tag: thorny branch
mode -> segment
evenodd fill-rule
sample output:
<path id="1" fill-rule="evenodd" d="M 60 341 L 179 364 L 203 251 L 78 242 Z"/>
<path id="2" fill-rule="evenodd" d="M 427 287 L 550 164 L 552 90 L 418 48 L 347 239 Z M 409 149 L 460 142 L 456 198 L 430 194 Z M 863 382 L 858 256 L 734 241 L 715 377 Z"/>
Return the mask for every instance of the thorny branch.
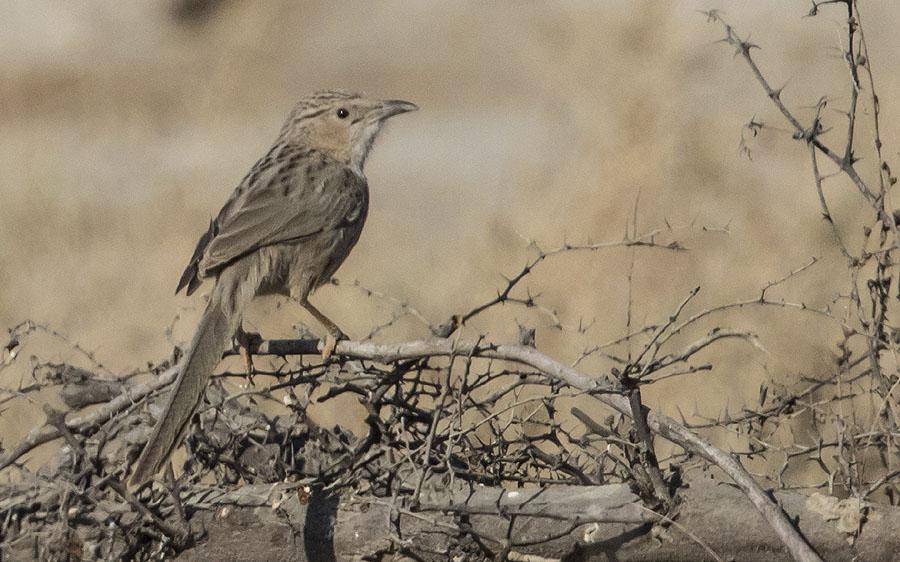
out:
<path id="1" fill-rule="evenodd" d="M 839 148 L 828 141 L 835 126 L 825 122 L 823 111 L 829 102 L 829 95 L 819 97 L 812 120 L 806 124 L 788 105 L 781 89 L 774 89 L 752 53 L 758 46 L 743 38 L 717 11 L 706 12 L 707 20 L 722 25 L 726 42 L 747 65 L 771 102 L 793 129 L 793 138 L 806 144 L 818 203 L 836 248 L 846 262 L 847 288 L 831 303 L 839 305 L 814 310 L 803 303 L 782 304 L 830 318 L 839 324 L 843 337 L 837 344 L 834 371 L 818 377 L 803 377 L 806 384 L 797 390 L 782 387 L 771 397 L 768 386 L 761 387 L 758 407 L 692 427 L 724 427 L 750 438 L 748 456 L 781 455 L 784 460 L 776 480 L 783 488 L 785 470 L 800 463 L 814 464 L 825 474 L 820 486 L 835 494 L 842 490 L 861 500 L 882 489 L 889 503 L 900 503 L 896 476 L 900 450 L 896 390 L 900 377 L 898 350 L 900 331 L 891 318 L 896 314 L 900 293 L 896 278 L 896 255 L 900 242 L 897 226 L 900 215 L 891 202 L 891 189 L 897 181 L 883 155 L 879 98 L 875 90 L 873 63 L 867 45 L 857 0 L 813 1 L 809 16 L 817 16 L 825 7 L 843 10 L 845 36 L 841 44 L 842 60 L 846 64 L 849 99 L 843 143 Z M 851 235 L 841 230 L 825 195 L 824 183 L 839 177 L 848 179 L 871 212 L 871 223 L 862 226 L 863 242 L 854 249 Z M 771 437 L 801 414 L 810 414 L 821 433 L 817 443 L 781 443 Z M 859 109 L 867 103 L 871 129 L 871 157 L 859 157 L 860 121 L 866 117 Z M 754 136 L 768 126 L 754 116 L 749 127 Z M 837 168 L 835 173 L 826 175 L 821 169 L 820 155 Z M 874 184 L 865 179 L 869 172 L 875 172 L 877 180 Z M 872 396 L 867 408 L 858 397 Z M 747 151 L 747 140 L 742 133 L 741 150 Z M 860 168 L 874 161 L 874 171 Z M 759 304 L 768 303 L 764 290 Z"/>
<path id="2" fill-rule="evenodd" d="M 17 476 L 6 483 L 0 509 L 2 548 L 12 550 L 37 533 L 52 537 L 46 552 L 58 552 L 86 540 L 104 558 L 149 558 L 175 554 L 199 537 L 187 525 L 193 516 L 234 491 L 275 483 L 299 497 L 311 490 L 340 495 L 344 501 L 386 508 L 391 540 L 377 552 L 409 552 L 413 545 L 402 535 L 401 518 L 417 519 L 454 536 L 453 551 L 466 559 L 528 559 L 518 550 L 573 532 L 583 524 L 618 519 L 636 524 L 677 525 L 681 485 L 688 473 L 713 468 L 739 486 L 797 561 L 820 559 L 761 482 L 784 489 L 801 487 L 791 482 L 790 468 L 814 465 L 823 478 L 809 488 L 858 498 L 862 529 L 866 499 L 900 504 L 897 353 L 900 331 L 891 321 L 896 309 L 897 218 L 889 193 L 896 180 L 884 158 L 872 65 L 855 0 L 814 1 L 810 16 L 829 6 L 846 8 L 846 44 L 842 46 L 850 93 L 842 146 L 831 145 L 823 95 L 808 124 L 785 102 L 782 89 L 773 89 L 753 55 L 755 47 L 713 10 L 707 17 L 725 28 L 724 42 L 733 46 L 809 156 L 816 197 L 835 246 L 847 265 L 847 288 L 825 305 L 814 305 L 802 298 L 773 296 L 801 275 L 813 275 L 821 259 L 814 257 L 737 302 L 703 305 L 699 288 L 672 300 L 672 312 L 638 326 L 629 307 L 624 333 L 564 361 L 538 350 L 535 329 L 521 324 L 518 343 L 493 342 L 483 334 L 470 334 L 474 320 L 511 303 L 550 318 L 550 329 L 581 337 L 589 330 L 582 321 L 568 326 L 556 309 L 523 285 L 536 268 L 558 256 L 617 248 L 683 251 L 678 240 L 662 240 L 666 231 L 637 232 L 637 203 L 633 225 L 625 239 L 600 243 L 568 244 L 547 251 L 530 242 L 534 256 L 491 297 L 435 326 L 410 303 L 354 282 L 353 287 L 393 309 L 391 316 L 360 341 L 339 341 L 334 360 L 326 365 L 303 357 L 319 355 L 315 339 L 260 340 L 253 352 L 279 358 L 274 367 L 250 375 L 228 369 L 216 376 L 188 437 L 179 475 L 132 493 L 119 483 L 149 433 L 155 403 L 177 374 L 177 359 L 116 378 L 92 354 L 47 326 L 25 322 L 11 330 L 0 371 L 21 362 L 21 351 L 37 333 L 65 342 L 89 365 L 87 369 L 35 360 L 29 375 L 0 397 L 4 406 L 31 399 L 41 391 L 63 387 L 70 413 L 48 411 L 48 421 L 0 453 L 0 468 Z M 752 307 L 790 311 L 841 329 L 832 371 L 788 379 L 778 376 L 760 387 L 758 403 L 710 420 L 698 414 L 679 422 L 646 405 L 641 390 L 663 379 L 710 371 L 713 364 L 698 359 L 708 347 L 734 338 L 760 346 L 756 333 L 715 323 L 722 314 Z M 528 491 L 530 503 L 568 484 L 598 491 L 625 484 L 648 504 L 639 511 L 596 510 L 591 517 L 575 519 L 552 537 L 519 539 L 515 526 L 518 517 L 564 517 L 557 506 L 538 514 L 531 503 L 500 505 L 477 495 L 482 486 Z M 861 243 L 840 227 L 826 196 L 825 183 L 843 175 L 872 214 Z M 869 106 L 878 183 L 867 182 L 858 145 L 862 107 Z M 404 316 L 428 328 L 429 339 L 377 343 Z M 309 413 L 322 404 L 338 404 L 360 423 L 322 428 Z M 504 537 L 477 532 L 470 519 L 489 511 L 509 519 Z M 41 445 L 63 440 L 50 468 L 34 471 L 28 456 Z M 791 424 L 801 416 L 811 421 L 814 437 L 796 438 Z M 745 464 L 760 458 L 777 465 L 768 474 L 751 474 Z M 676 445 L 668 457 L 657 456 L 659 437 Z M 720 434 L 737 440 L 732 453 L 715 444 Z M 95 530 L 80 538 L 75 520 L 91 521 Z M 250 383 L 230 396 L 225 386 L 237 378 Z M 749 128 L 753 135 L 769 126 L 754 117 Z M 450 522 L 432 517 L 437 511 L 453 515 Z M 834 175 L 823 174 L 820 164 L 837 168 Z M 683 529 L 700 543 L 698 529 Z"/>

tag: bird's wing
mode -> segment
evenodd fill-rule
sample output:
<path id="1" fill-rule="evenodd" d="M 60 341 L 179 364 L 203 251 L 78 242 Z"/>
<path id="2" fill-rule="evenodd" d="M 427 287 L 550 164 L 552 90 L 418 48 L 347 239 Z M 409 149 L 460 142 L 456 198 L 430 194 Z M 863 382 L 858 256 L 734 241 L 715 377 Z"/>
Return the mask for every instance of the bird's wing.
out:
<path id="1" fill-rule="evenodd" d="M 182 277 L 179 287 L 188 286 L 188 295 L 198 285 L 200 278 L 262 247 L 292 241 L 300 241 L 306 237 L 350 224 L 364 217 L 367 198 L 365 179 L 345 165 L 335 161 L 312 158 L 300 159 L 285 157 L 260 161 L 237 189 L 199 242 L 191 262 Z"/>

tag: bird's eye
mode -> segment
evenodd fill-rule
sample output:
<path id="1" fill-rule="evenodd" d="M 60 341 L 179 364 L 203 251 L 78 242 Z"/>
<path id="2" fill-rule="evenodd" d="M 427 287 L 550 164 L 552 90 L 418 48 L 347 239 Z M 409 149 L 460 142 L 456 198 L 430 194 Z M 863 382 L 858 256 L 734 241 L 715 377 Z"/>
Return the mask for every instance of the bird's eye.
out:
<path id="1" fill-rule="evenodd" d="M 342 107 L 338 109 L 336 113 L 339 119 L 345 119 L 349 114 L 348 110 Z"/>

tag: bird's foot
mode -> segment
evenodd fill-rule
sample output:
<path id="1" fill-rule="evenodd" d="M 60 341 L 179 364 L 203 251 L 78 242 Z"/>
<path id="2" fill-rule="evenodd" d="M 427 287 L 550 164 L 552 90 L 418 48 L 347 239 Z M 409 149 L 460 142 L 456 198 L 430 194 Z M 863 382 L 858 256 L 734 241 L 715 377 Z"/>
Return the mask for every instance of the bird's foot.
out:
<path id="1" fill-rule="evenodd" d="M 326 362 L 330 359 L 334 352 L 338 341 L 348 339 L 348 337 L 343 332 L 339 331 L 333 332 L 329 331 L 325 338 L 319 345 L 323 362 Z"/>
<path id="2" fill-rule="evenodd" d="M 252 351 L 257 348 L 263 340 L 260 334 L 255 332 L 246 332 L 240 327 L 235 338 L 237 340 L 240 355 L 244 362 L 247 373 L 252 375 L 255 371 L 252 355 Z"/>

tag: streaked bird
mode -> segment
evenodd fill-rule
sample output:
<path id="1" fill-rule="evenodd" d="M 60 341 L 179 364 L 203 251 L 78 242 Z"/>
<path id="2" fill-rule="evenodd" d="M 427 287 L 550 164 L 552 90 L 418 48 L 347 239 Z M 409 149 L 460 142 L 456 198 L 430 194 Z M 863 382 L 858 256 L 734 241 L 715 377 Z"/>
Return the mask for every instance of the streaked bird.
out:
<path id="1" fill-rule="evenodd" d="M 369 195 L 363 168 L 375 138 L 388 118 L 417 109 L 416 105 L 402 100 L 376 100 L 343 91 L 324 91 L 305 98 L 293 108 L 271 150 L 252 167 L 200 239 L 175 291 L 185 290 L 190 296 L 206 278 L 215 279 L 211 295 L 164 409 L 129 481 L 135 487 L 147 482 L 161 468 L 184 437 L 190 420 L 201 402 L 209 378 L 235 334 L 242 340 L 241 317 L 247 303 L 258 294 L 287 294 L 312 314 L 328 331 L 321 350 L 325 361 L 332 353 L 338 340 L 346 337 L 336 324 L 307 300 L 316 288 L 329 281 L 359 239 L 367 215 Z"/>

